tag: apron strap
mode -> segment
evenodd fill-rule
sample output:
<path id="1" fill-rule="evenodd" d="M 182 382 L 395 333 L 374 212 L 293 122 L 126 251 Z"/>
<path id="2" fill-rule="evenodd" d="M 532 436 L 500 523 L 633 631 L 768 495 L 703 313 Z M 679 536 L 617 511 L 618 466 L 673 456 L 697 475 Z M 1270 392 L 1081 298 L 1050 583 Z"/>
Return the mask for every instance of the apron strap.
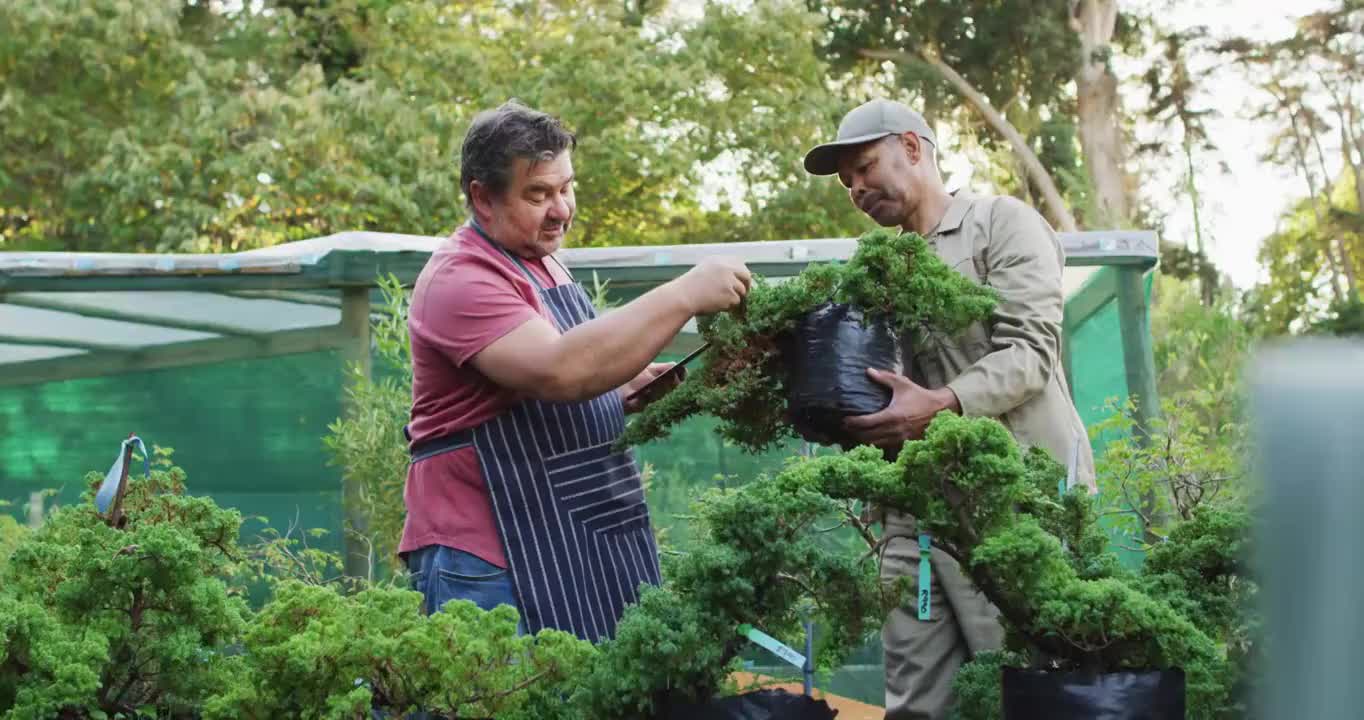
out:
<path id="1" fill-rule="evenodd" d="M 491 246 L 500 252 L 514 263 L 526 277 L 530 280 L 540 293 L 544 293 L 546 289 L 538 279 L 532 274 L 519 257 L 509 252 L 499 243 L 490 237 L 481 227 L 476 219 L 471 218 L 470 224 L 477 234 Z"/>
<path id="2" fill-rule="evenodd" d="M 447 435 L 428 440 L 416 445 L 409 450 L 410 456 L 413 463 L 432 457 L 466 447 L 474 445 L 474 433 L 470 428 Z M 408 433 L 406 425 L 403 432 Z"/>
<path id="3" fill-rule="evenodd" d="M 555 264 L 559 266 L 570 280 L 571 281 L 576 281 L 573 277 L 572 273 L 566 266 L 562 264 L 556 256 L 551 254 L 546 257 L 548 257 L 555 262 Z"/>

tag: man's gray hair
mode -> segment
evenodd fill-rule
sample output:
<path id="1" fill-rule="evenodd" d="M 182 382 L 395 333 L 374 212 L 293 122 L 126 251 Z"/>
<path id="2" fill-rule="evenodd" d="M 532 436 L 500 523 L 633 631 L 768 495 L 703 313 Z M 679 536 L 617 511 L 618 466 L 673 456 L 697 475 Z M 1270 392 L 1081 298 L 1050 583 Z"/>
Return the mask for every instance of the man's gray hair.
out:
<path id="1" fill-rule="evenodd" d="M 460 182 L 466 206 L 472 209 L 471 185 L 477 180 L 494 195 L 501 195 L 510 185 L 515 158 L 525 158 L 535 162 L 552 159 L 564 151 L 576 148 L 576 136 L 562 125 L 558 118 L 530 108 L 513 99 L 496 108 L 481 112 L 475 116 L 462 144 L 460 163 Z"/>

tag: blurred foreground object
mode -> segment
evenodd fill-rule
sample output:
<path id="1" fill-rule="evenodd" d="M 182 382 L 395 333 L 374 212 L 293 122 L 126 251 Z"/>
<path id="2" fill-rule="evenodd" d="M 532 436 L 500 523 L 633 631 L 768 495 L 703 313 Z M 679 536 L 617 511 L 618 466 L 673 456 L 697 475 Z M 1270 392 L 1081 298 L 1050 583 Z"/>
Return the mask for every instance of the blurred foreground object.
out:
<path id="1" fill-rule="evenodd" d="M 1360 530 L 1364 523 L 1364 343 L 1335 340 L 1311 340 L 1282 344 L 1261 352 L 1251 369 L 1256 474 L 1263 480 L 1264 504 L 1257 541 L 1269 652 L 1255 717 L 1318 720 L 1358 717 L 1364 702 L 1364 684 L 1358 681 L 1359 668 L 1364 666 L 1364 620 L 1358 608 L 1364 589 L 1364 563 L 1360 562 Z"/>

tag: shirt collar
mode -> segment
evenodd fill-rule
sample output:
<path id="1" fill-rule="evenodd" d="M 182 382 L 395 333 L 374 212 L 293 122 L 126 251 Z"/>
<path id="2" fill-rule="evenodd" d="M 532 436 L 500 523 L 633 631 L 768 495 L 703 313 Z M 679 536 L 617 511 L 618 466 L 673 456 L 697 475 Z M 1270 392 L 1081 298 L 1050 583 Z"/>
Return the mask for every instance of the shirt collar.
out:
<path id="1" fill-rule="evenodd" d="M 954 232 L 960 228 L 975 196 L 969 190 L 962 188 L 955 192 L 951 201 L 942 219 L 930 234 L 932 236 Z"/>

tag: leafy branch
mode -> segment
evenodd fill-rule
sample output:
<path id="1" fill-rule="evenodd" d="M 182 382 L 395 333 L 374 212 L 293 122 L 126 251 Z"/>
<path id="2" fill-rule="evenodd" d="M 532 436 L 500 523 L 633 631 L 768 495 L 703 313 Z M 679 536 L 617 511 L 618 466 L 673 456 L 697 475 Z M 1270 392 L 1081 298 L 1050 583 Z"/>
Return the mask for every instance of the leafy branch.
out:
<path id="1" fill-rule="evenodd" d="M 863 235 L 852 258 L 846 263 L 815 264 L 783 284 L 756 277 L 742 313 L 723 313 L 699 319 L 698 326 L 709 346 L 703 370 L 690 374 L 683 384 L 636 415 L 618 444 L 635 445 L 665 437 L 673 426 L 690 416 L 705 413 L 721 420 L 719 432 L 727 439 L 752 452 L 760 452 L 795 433 L 786 412 L 786 361 L 782 358 L 792 330 L 803 317 L 825 303 L 847 304 L 861 309 L 867 321 L 888 320 L 903 338 L 922 327 L 953 335 L 987 316 L 997 300 L 993 291 L 977 285 L 941 261 L 920 235 L 879 229 Z"/>

